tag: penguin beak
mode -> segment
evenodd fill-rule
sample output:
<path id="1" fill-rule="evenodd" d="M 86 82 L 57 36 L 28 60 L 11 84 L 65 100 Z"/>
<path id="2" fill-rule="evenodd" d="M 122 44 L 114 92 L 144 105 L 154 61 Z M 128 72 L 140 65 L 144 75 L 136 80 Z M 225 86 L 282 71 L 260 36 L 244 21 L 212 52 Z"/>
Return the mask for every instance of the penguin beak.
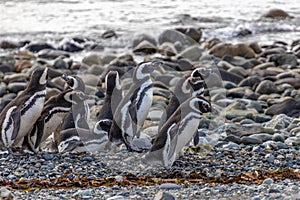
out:
<path id="1" fill-rule="evenodd" d="M 62 74 L 61 77 L 63 80 L 67 81 L 68 79 L 66 74 Z"/>
<path id="2" fill-rule="evenodd" d="M 72 79 L 67 76 L 69 75 L 64 74 L 60 77 L 70 86 L 74 85 L 73 84 L 73 80 Z"/>

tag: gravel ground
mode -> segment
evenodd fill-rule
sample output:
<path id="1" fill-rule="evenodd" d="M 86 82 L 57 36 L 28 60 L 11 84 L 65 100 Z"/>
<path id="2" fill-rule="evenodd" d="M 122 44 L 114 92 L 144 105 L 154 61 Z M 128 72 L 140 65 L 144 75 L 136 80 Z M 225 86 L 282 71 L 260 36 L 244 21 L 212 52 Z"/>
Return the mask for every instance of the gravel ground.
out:
<path id="1" fill-rule="evenodd" d="M 8 185 L 1 188 L 1 197 L 9 194 L 18 199 L 147 199 L 194 199 L 300 199 L 300 174 L 298 170 L 300 166 L 300 152 L 296 149 L 274 149 L 265 148 L 261 145 L 254 146 L 250 145 L 239 145 L 241 148 L 213 147 L 211 151 L 204 153 L 203 148 L 190 148 L 170 169 L 147 167 L 142 165 L 140 161 L 141 154 L 135 153 L 129 153 L 125 150 L 115 153 L 103 153 L 95 155 L 85 154 L 64 154 L 40 153 L 34 155 L 14 156 L 1 153 L 1 185 Z"/>

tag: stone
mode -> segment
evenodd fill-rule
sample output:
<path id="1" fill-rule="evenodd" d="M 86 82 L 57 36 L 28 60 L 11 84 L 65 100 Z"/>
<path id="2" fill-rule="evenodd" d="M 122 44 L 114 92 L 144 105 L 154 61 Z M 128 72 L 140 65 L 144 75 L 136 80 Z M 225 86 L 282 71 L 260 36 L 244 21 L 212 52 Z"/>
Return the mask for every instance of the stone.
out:
<path id="1" fill-rule="evenodd" d="M 274 163 L 275 157 L 273 154 L 270 153 L 265 155 L 265 160 L 269 163 Z"/>
<path id="2" fill-rule="evenodd" d="M 92 65 L 87 71 L 88 74 L 99 75 L 99 76 L 104 72 L 104 68 L 102 66 L 96 65 Z"/>
<path id="3" fill-rule="evenodd" d="M 255 91 L 256 92 L 262 94 L 270 94 L 275 93 L 277 92 L 277 88 L 274 82 L 273 82 L 269 80 L 265 80 L 261 82 L 260 82 Z"/>
<path id="4" fill-rule="evenodd" d="M 191 61 L 198 61 L 202 54 L 204 50 L 203 49 L 198 46 L 200 45 L 194 45 L 192 46 L 191 46 L 187 48 L 177 55 L 177 58 L 185 58 Z"/>
<path id="5" fill-rule="evenodd" d="M 135 47 L 133 48 L 133 52 L 136 53 L 149 54 L 153 54 L 157 52 L 157 50 L 156 46 L 149 42 L 150 41 L 144 40 Z"/>
<path id="6" fill-rule="evenodd" d="M 257 76 L 253 75 L 255 76 L 250 76 L 242 80 L 241 81 L 238 85 L 240 87 L 245 87 L 256 88 L 256 87 L 261 81 L 261 77 Z"/>
<path id="7" fill-rule="evenodd" d="M 31 43 L 29 44 L 28 44 L 25 48 L 30 51 L 36 53 L 44 49 L 50 49 L 54 50 L 55 48 L 51 45 L 47 43 Z"/>
<path id="8" fill-rule="evenodd" d="M 120 195 L 118 195 L 116 196 L 110 197 L 105 200 L 125 200 L 125 197 Z"/>
<path id="9" fill-rule="evenodd" d="M 101 84 L 100 77 L 92 74 L 78 74 L 78 77 L 80 77 L 86 85 L 93 86 L 99 86 L 97 85 Z"/>
<path id="10" fill-rule="evenodd" d="M 92 53 L 88 55 L 83 58 L 82 61 L 83 63 L 89 66 L 91 66 L 95 64 L 96 65 L 102 65 L 103 63 L 102 59 L 100 55 L 95 53 Z"/>
<path id="11" fill-rule="evenodd" d="M 147 137 L 134 138 L 131 143 L 131 145 L 138 148 L 139 149 L 145 149 L 149 150 L 150 149 L 152 145 L 151 143 L 151 139 L 148 135 Z"/>
<path id="12" fill-rule="evenodd" d="M 271 188 L 267 191 L 270 193 L 281 193 L 281 191 L 277 189 L 273 188 Z"/>
<path id="13" fill-rule="evenodd" d="M 52 160 L 54 157 L 54 155 L 50 153 L 44 152 L 43 154 L 42 152 L 42 157 L 46 160 Z"/>
<path id="14" fill-rule="evenodd" d="M 28 83 L 20 82 L 11 82 L 13 83 L 9 83 L 7 86 L 8 91 L 15 93 L 19 93 L 17 92 L 24 90 L 26 87 Z"/>
<path id="15" fill-rule="evenodd" d="M 186 47 L 191 46 L 197 43 L 196 42 L 196 41 L 184 34 L 180 32 L 175 30 L 169 29 L 170 30 L 165 30 L 164 32 L 160 34 L 158 41 L 159 41 L 159 44 L 163 44 L 165 42 L 169 42 L 175 44 L 177 42 L 178 42 L 182 45 Z"/>
<path id="16" fill-rule="evenodd" d="M 197 42 L 199 42 L 202 36 L 202 34 L 201 30 L 198 30 L 194 28 L 177 28 L 176 30 L 181 32 L 182 33 L 183 33 Z"/>
<path id="17" fill-rule="evenodd" d="M 236 56 L 240 56 L 246 58 L 253 58 L 255 57 L 255 53 L 252 48 L 251 48 L 247 45 L 242 43 L 240 44 L 232 44 L 224 43 L 220 43 L 214 46 L 209 50 L 209 54 L 211 54 L 221 58 L 226 55 L 232 56 L 232 57 Z"/>
<path id="18" fill-rule="evenodd" d="M 203 43 L 202 41 L 201 47 L 204 49 L 208 49 L 208 50 L 212 48 L 214 46 L 222 42 L 220 39 L 216 38 L 210 38 L 206 39 Z"/>
<path id="19" fill-rule="evenodd" d="M 163 55 L 168 56 L 173 56 L 177 55 L 178 52 L 177 51 L 174 45 L 175 44 L 173 44 L 169 42 L 165 42 L 158 47 L 158 52 Z"/>
<path id="20" fill-rule="evenodd" d="M 244 57 L 235 56 L 233 57 L 229 55 L 225 55 L 223 58 L 223 60 L 235 66 L 238 66 L 242 68 L 243 69 L 249 69 L 253 68 L 254 64 L 251 61 L 251 60 L 243 58 Z"/>
<path id="21" fill-rule="evenodd" d="M 167 192 L 163 191 L 159 191 L 155 196 L 153 200 L 176 200 L 176 198 L 171 194 Z"/>
<path id="22" fill-rule="evenodd" d="M 55 60 L 53 64 L 53 67 L 56 69 L 68 69 L 69 67 L 67 63 L 66 63 L 64 59 L 59 58 Z"/>
<path id="23" fill-rule="evenodd" d="M 103 63 L 104 64 L 108 64 L 112 61 L 117 58 L 115 55 L 107 54 L 109 55 L 103 55 L 102 59 Z"/>
<path id="24" fill-rule="evenodd" d="M 300 144 L 300 138 L 298 137 L 288 137 L 285 141 L 284 143 L 287 145 L 292 146 L 299 146 Z"/>
<path id="25" fill-rule="evenodd" d="M 0 189 L 0 199 L 6 199 L 10 200 L 11 199 L 15 199 L 14 195 L 13 194 L 8 188 L 9 187 L 5 187 L 1 186 Z"/>
<path id="26" fill-rule="evenodd" d="M 151 43 L 152 45 L 156 46 L 157 43 L 154 37 L 151 36 L 146 34 L 138 34 L 140 35 L 135 35 L 133 41 L 132 47 L 134 48 L 143 41 L 147 41 Z"/>
<path id="27" fill-rule="evenodd" d="M 13 49 L 21 47 L 19 43 L 11 41 L 4 40 L 0 42 L 0 48 L 3 49 Z"/>
<path id="28" fill-rule="evenodd" d="M 0 71 L 1 73 L 5 73 L 12 72 L 14 67 L 13 65 L 9 64 L 0 64 Z"/>
<path id="29" fill-rule="evenodd" d="M 233 73 L 234 73 L 238 75 L 243 77 L 247 77 L 248 75 L 248 71 L 241 67 L 236 66 L 231 68 L 227 71 Z"/>
<path id="30" fill-rule="evenodd" d="M 182 58 L 178 60 L 179 68 L 180 71 L 183 71 L 192 70 L 194 66 L 193 65 L 190 60 L 183 58 Z"/>
<path id="31" fill-rule="evenodd" d="M 295 89 L 299 89 L 300 87 L 300 79 L 298 78 L 289 77 L 285 78 L 280 78 L 276 81 L 275 82 L 276 85 L 288 84 L 294 88 Z"/>
<path id="32" fill-rule="evenodd" d="M 293 118 L 288 116 L 284 114 L 281 114 L 274 116 L 273 119 L 266 123 L 264 126 L 265 127 L 276 129 L 280 130 L 288 127 L 291 122 L 292 122 Z"/>
<path id="33" fill-rule="evenodd" d="M 241 98 L 243 97 L 245 93 L 245 89 L 243 88 L 231 88 L 233 89 L 229 89 L 227 93 L 227 97 L 236 98 Z"/>
<path id="34" fill-rule="evenodd" d="M 258 138 L 248 136 L 244 136 L 241 138 L 241 142 L 246 145 L 251 144 L 261 144 L 262 142 L 263 141 Z"/>
<path id="35" fill-rule="evenodd" d="M 14 71 L 16 72 L 20 72 L 24 69 L 27 69 L 32 67 L 33 66 L 32 62 L 31 62 L 28 60 L 19 60 L 17 61 L 16 62 L 14 67 Z"/>
<path id="36" fill-rule="evenodd" d="M 177 190 L 181 189 L 181 186 L 177 184 L 171 183 L 164 183 L 159 186 L 160 189 L 171 190 Z"/>
<path id="37" fill-rule="evenodd" d="M 266 178 L 263 182 L 262 184 L 269 185 L 273 184 L 274 183 L 273 179 L 269 178 Z"/>
<path id="38" fill-rule="evenodd" d="M 250 90 L 246 90 L 246 92 L 243 98 L 245 99 L 254 100 L 258 100 L 258 99 L 260 95 Z"/>
<path id="39" fill-rule="evenodd" d="M 62 41 L 59 45 L 58 49 L 61 50 L 69 52 L 78 52 L 83 50 L 84 48 L 83 46 L 76 42 L 71 40 L 72 41 Z"/>
<path id="40" fill-rule="evenodd" d="M 1 97 L 6 93 L 7 85 L 5 83 L 1 82 L 0 85 L 0 97 Z"/>
<path id="41" fill-rule="evenodd" d="M 262 123 L 270 121 L 272 117 L 264 114 L 257 114 L 253 116 L 254 121 L 257 123 Z"/>
<path id="42" fill-rule="evenodd" d="M 104 39 L 112 38 L 113 37 L 117 38 L 117 35 L 115 31 L 111 30 L 109 30 L 105 31 L 105 32 L 101 34 L 101 37 Z"/>
<path id="43" fill-rule="evenodd" d="M 300 108 L 300 104 L 299 100 L 298 100 L 292 98 L 288 98 L 281 102 L 270 106 L 270 107 L 266 109 L 265 114 L 274 116 L 272 115 L 284 114 L 290 117 L 299 117 Z"/>
<path id="44" fill-rule="evenodd" d="M 241 146 L 235 143 L 231 142 L 230 142 L 227 144 L 223 145 L 223 148 L 226 149 L 241 149 Z"/>
<path id="45" fill-rule="evenodd" d="M 237 85 L 234 83 L 230 81 L 223 81 L 224 88 L 228 90 L 230 89 L 237 88 Z"/>
<path id="46" fill-rule="evenodd" d="M 288 13 L 281 9 L 274 8 L 274 9 L 269 10 L 269 11 L 262 15 L 262 17 L 267 18 L 276 19 L 280 18 L 279 19 L 291 18 L 293 17 L 288 14 Z"/>
<path id="47" fill-rule="evenodd" d="M 281 134 L 280 133 L 276 133 L 272 136 L 272 140 L 278 142 L 284 142 L 285 141 L 285 137 Z"/>
<path id="48" fill-rule="evenodd" d="M 259 134 L 254 134 L 249 136 L 249 137 L 258 139 L 262 141 L 263 142 L 272 140 L 272 135 L 271 134 L 263 133 L 257 133 Z"/>
<path id="49" fill-rule="evenodd" d="M 289 54 L 285 53 L 283 54 L 275 54 L 270 56 L 268 61 L 270 62 L 274 62 L 276 66 L 289 65 L 293 68 L 297 67 L 298 63 L 297 61 L 297 57 L 293 54 Z"/>
<path id="50" fill-rule="evenodd" d="M 256 42 L 251 42 L 249 45 L 249 47 L 253 49 L 253 50 L 256 54 L 260 54 L 262 51 L 262 50 L 258 43 Z"/>
<path id="51" fill-rule="evenodd" d="M 152 126 L 148 127 L 143 130 L 142 129 L 142 134 L 145 135 L 147 135 L 151 138 L 155 138 L 157 136 L 158 132 L 158 126 Z"/>
<path id="52" fill-rule="evenodd" d="M 238 84 L 243 80 L 243 76 L 242 78 L 241 76 L 234 73 L 232 73 L 222 69 L 219 69 L 220 74 L 222 78 L 222 80 L 230 81 L 236 84 Z"/>
<path id="53" fill-rule="evenodd" d="M 39 51 L 37 55 L 38 55 L 38 58 L 52 59 L 55 59 L 59 57 L 70 57 L 70 54 L 64 51 L 49 49 L 44 49 L 40 51 Z"/>

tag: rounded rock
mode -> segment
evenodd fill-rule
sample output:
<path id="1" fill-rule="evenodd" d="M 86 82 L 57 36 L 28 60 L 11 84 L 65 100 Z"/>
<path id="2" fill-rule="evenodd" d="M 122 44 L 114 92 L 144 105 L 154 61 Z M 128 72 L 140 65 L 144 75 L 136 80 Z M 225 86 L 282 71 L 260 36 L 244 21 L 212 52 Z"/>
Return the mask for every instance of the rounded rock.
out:
<path id="1" fill-rule="evenodd" d="M 270 94 L 275 93 L 277 92 L 277 88 L 274 82 L 273 82 L 269 80 L 265 80 L 261 82 L 257 87 L 255 92 L 262 94 Z"/>

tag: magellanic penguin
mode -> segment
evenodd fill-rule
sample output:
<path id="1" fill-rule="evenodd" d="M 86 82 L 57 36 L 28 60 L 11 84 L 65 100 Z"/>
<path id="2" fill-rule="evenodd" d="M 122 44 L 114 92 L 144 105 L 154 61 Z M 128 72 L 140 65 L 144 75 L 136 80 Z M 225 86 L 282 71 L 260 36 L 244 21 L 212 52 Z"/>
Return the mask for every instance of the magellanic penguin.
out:
<path id="1" fill-rule="evenodd" d="M 60 136 L 58 144 L 58 150 L 60 153 L 67 152 L 78 153 L 85 152 L 89 152 L 91 153 L 107 151 L 110 149 L 110 143 L 108 140 L 108 132 L 113 121 L 109 120 L 101 120 L 96 123 L 96 124 L 93 131 L 92 131 L 88 129 L 77 128 L 76 130 L 72 129 L 63 130 L 60 134 Z"/>
<path id="2" fill-rule="evenodd" d="M 55 96 L 52 96 L 45 104 L 44 108 L 40 117 L 36 122 L 33 127 L 31 131 L 28 135 L 27 142 L 29 143 L 29 147 L 35 152 L 37 152 L 41 143 L 45 141 L 51 134 L 53 132 L 61 125 L 62 121 L 68 112 L 71 110 L 72 106 L 78 104 L 78 102 L 82 102 L 89 97 L 80 91 L 75 91 L 71 89 L 66 90 Z"/>
<path id="3" fill-rule="evenodd" d="M 192 96 L 202 95 L 206 86 L 206 85 L 204 81 L 201 77 L 194 76 L 196 77 L 190 76 L 192 77 L 184 77 L 179 80 L 175 87 L 174 92 L 170 99 L 165 111 L 164 111 L 162 115 L 159 123 L 158 130 L 160 130 L 163 125 L 170 117 L 176 110 L 180 105 L 182 103 Z"/>
<path id="4" fill-rule="evenodd" d="M 162 127 L 154 141 L 154 142 L 151 148 L 142 158 L 142 162 L 149 164 L 157 165 L 161 165 L 166 167 L 170 167 L 179 156 L 180 152 L 183 148 L 192 138 L 195 132 L 198 128 L 199 123 L 203 113 L 211 112 L 211 105 L 205 98 L 200 96 L 196 96 L 188 99 L 178 107 L 178 108 Z"/>
<path id="5" fill-rule="evenodd" d="M 116 109 L 114 114 L 113 121 L 109 135 L 109 139 L 113 144 L 120 145 L 123 141 L 129 151 L 141 151 L 138 149 L 134 148 L 131 144 L 132 139 L 135 137 L 139 137 L 140 129 L 145 121 L 152 103 L 153 95 L 153 83 L 150 77 L 150 75 L 154 70 L 157 67 L 161 66 L 163 64 L 159 62 L 143 62 L 138 65 L 135 69 L 133 75 L 133 83 L 129 90 L 125 96 L 120 102 Z"/>
<path id="6" fill-rule="evenodd" d="M 89 129 L 88 121 L 90 120 L 90 112 L 88 104 L 86 101 L 82 101 L 72 106 L 72 108 L 69 112 L 64 119 L 62 124 L 61 126 L 61 130 L 65 130 L 71 128 L 77 128 Z M 85 85 L 83 81 L 80 77 L 76 76 L 72 76 L 62 75 L 62 78 L 66 81 L 68 90 L 69 89 L 71 89 L 79 91 L 85 92 Z M 80 120 L 75 124 L 75 120 L 74 120 L 77 116 L 77 114 L 81 116 Z"/>
<path id="7" fill-rule="evenodd" d="M 0 119 L 1 141 L 2 145 L 6 148 L 12 153 L 11 147 L 20 147 L 22 144 L 24 139 L 27 135 L 33 125 L 40 116 L 44 106 L 46 92 L 47 72 L 48 68 L 37 68 L 32 74 L 28 85 L 26 89 L 6 106 L 0 113 Z"/>
<path id="8" fill-rule="evenodd" d="M 104 102 L 102 106 L 101 110 L 98 116 L 98 120 L 102 120 L 106 119 L 113 120 L 113 114 L 124 95 L 123 94 L 123 93 L 120 82 L 119 73 L 116 71 L 111 71 L 106 75 L 105 80 L 105 86 L 106 90 L 105 95 Z"/>

